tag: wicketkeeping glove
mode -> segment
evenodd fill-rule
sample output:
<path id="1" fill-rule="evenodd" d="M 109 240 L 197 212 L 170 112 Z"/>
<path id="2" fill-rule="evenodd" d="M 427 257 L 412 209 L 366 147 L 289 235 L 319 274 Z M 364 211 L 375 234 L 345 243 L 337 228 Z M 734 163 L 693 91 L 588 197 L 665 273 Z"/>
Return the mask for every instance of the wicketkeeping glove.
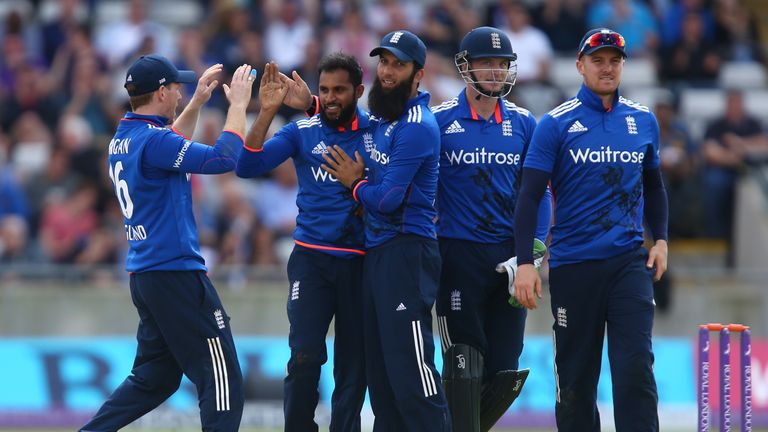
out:
<path id="1" fill-rule="evenodd" d="M 510 305 L 522 308 L 523 306 L 519 303 L 515 297 L 515 288 L 514 284 L 516 272 L 518 267 L 517 262 L 517 257 L 515 256 L 504 262 L 497 264 L 495 270 L 499 273 L 507 273 L 508 277 L 508 290 L 510 294 L 510 297 L 508 301 Z M 539 271 L 547 249 L 545 243 L 538 239 L 534 239 L 533 246 L 534 267 Z"/>

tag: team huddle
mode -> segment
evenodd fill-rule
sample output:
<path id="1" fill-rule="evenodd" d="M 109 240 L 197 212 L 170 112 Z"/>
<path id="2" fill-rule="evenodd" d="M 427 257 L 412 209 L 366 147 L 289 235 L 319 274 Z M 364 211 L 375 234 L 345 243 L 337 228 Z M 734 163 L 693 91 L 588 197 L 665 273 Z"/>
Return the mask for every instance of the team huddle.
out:
<path id="1" fill-rule="evenodd" d="M 177 70 L 164 56 L 142 56 L 127 71 L 125 83 L 133 110 L 124 116 L 109 147 L 109 172 L 123 215 L 129 246 L 127 261 L 132 299 L 140 317 L 133 370 L 81 431 L 117 431 L 158 406 L 178 389 L 183 374 L 197 389 L 203 431 L 237 431 L 244 408 L 243 381 L 227 313 L 209 279 L 200 251 L 192 205 L 190 174 L 218 174 L 233 171 L 241 178 L 261 176 L 291 157 L 299 180 L 294 248 L 287 265 L 290 357 L 284 382 L 285 431 L 318 431 L 315 416 L 321 367 L 327 360 L 326 335 L 334 319 L 334 380 L 330 432 L 361 431 L 360 413 L 368 390 L 376 432 L 425 431 L 477 432 L 490 430 L 522 392 L 529 370 L 520 368 L 526 315 L 543 295 L 538 269 L 548 252 L 556 382 L 555 413 L 558 431 L 600 431 L 596 394 L 605 330 L 613 382 L 614 417 L 618 431 L 659 431 L 651 336 L 654 312 L 652 284 L 667 268 L 667 198 L 659 169 L 659 126 L 649 109 L 620 96 L 619 85 L 626 56 L 624 37 L 609 29 L 590 30 L 580 43 L 575 66 L 585 81 L 576 95 L 537 120 L 529 111 L 506 100 L 515 83 L 518 59 L 506 34 L 492 27 L 479 27 L 464 35 L 454 62 L 466 86 L 456 97 L 430 108 L 430 94 L 419 89 L 427 57 L 424 42 L 405 29 L 386 34 L 370 55 L 379 59 L 368 100 L 369 113 L 357 105 L 364 92 L 362 68 L 353 56 L 333 52 L 320 61 L 316 96 L 298 74 L 284 75 L 273 62 L 266 65 L 259 84 L 260 112 L 246 133 L 246 111 L 257 76 L 249 65 L 241 65 L 223 88 L 230 105 L 222 132 L 213 146 L 191 141 L 200 110 L 217 86 L 222 65 L 213 65 L 202 74 L 188 105 L 176 116 L 181 84 L 196 82 L 194 72 Z M 267 140 L 269 128 L 282 105 L 305 111 L 307 117 L 287 124 Z M 432 307 L 435 311 L 444 368 L 436 370 Z M 644 248 L 644 224 L 650 230 L 652 246 Z"/>

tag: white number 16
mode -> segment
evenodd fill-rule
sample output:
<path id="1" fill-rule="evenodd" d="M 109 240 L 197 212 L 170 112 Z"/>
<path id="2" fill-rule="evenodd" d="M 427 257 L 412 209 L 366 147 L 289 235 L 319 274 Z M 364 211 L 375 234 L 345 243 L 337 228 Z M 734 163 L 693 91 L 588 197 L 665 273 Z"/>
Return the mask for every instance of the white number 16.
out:
<path id="1" fill-rule="evenodd" d="M 120 174 L 123 170 L 122 161 L 118 161 L 114 166 L 114 172 L 112 165 L 109 166 L 109 175 L 115 186 L 116 194 L 123 214 L 128 220 L 132 217 L 134 206 L 130 196 L 127 182 L 123 179 L 120 179 Z"/>

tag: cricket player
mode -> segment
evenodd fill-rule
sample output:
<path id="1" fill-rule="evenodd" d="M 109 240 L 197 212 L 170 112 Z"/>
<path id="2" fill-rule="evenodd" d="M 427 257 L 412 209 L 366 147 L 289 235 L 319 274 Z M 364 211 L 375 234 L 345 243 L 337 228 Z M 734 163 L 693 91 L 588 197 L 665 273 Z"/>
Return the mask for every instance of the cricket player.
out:
<path id="1" fill-rule="evenodd" d="M 289 342 L 291 353 L 284 382 L 284 402 L 285 432 L 306 432 L 319 430 L 314 418 L 319 396 L 318 387 L 322 365 L 327 361 L 326 336 L 331 320 L 335 317 L 334 358 L 335 387 L 332 397 L 330 432 L 360 432 L 360 412 L 364 401 L 366 388 L 362 319 L 362 274 L 365 251 L 363 225 L 359 204 L 352 199 L 351 191 L 321 167 L 330 145 L 338 145 L 350 153 L 364 153 L 364 143 L 372 139 L 372 123 L 369 114 L 358 108 L 357 103 L 363 92 L 362 69 L 354 57 L 339 52 L 323 58 L 319 65 L 319 94 L 314 101 L 304 81 L 295 72 L 292 80 L 280 74 L 275 63 L 266 64 L 259 91 L 261 110 L 250 130 L 237 165 L 237 176 L 254 177 L 270 171 L 290 157 L 294 160 L 299 184 L 297 226 L 294 233 L 295 245 L 287 266 L 289 280 L 287 310 L 290 325 Z M 303 108 L 313 104 L 311 117 L 287 124 L 265 143 L 265 135 L 278 110 L 285 103 Z"/>
<path id="2" fill-rule="evenodd" d="M 191 174 L 221 174 L 235 169 L 237 151 L 242 144 L 245 131 L 245 114 L 250 98 L 253 79 L 250 65 L 241 65 L 234 73 L 231 84 L 222 86 L 230 104 L 222 133 L 213 146 L 191 141 L 200 109 L 209 99 L 218 82 L 215 78 L 222 70 L 222 65 L 216 64 L 204 72 L 189 103 L 179 117 L 175 119 L 181 84 L 195 82 L 193 71 L 180 71 L 163 56 L 147 55 L 136 60 L 128 69 L 125 81 L 132 109 L 121 121 L 108 149 L 109 172 L 124 218 L 124 226 L 129 245 L 125 268 L 130 274 L 130 293 L 139 315 L 136 355 L 131 373 L 81 430 L 86 431 L 114 431 L 119 430 L 158 406 L 178 389 L 183 373 L 197 388 L 202 430 L 238 431 L 244 404 L 242 377 L 227 313 L 206 274 L 207 270 L 199 249 L 197 230 L 192 208 Z"/>
<path id="3" fill-rule="evenodd" d="M 417 90 L 424 75 L 426 47 L 417 36 L 407 30 L 396 30 L 384 36 L 379 47 L 371 51 L 370 56 L 378 56 L 377 75 L 369 95 L 369 107 L 380 122 L 376 127 L 371 146 L 368 177 L 364 177 L 364 164 L 361 154 L 350 155 L 339 146 L 333 146 L 325 157 L 325 169 L 351 190 L 355 201 L 362 203 L 365 214 L 365 233 L 367 253 L 364 263 L 364 329 L 367 377 L 372 408 L 375 415 L 374 431 L 407 431 L 442 432 L 451 430 L 449 415 L 439 374 L 434 365 L 434 349 L 431 312 L 436 297 L 440 271 L 440 259 L 436 237 L 434 204 L 437 188 L 439 153 L 439 132 L 434 116 L 428 107 L 429 93 Z"/>
<path id="4" fill-rule="evenodd" d="M 514 255 L 514 209 L 523 161 L 536 124 L 534 116 L 527 110 L 504 100 L 516 81 L 517 58 L 507 34 L 493 27 L 479 27 L 466 34 L 455 57 L 456 66 L 467 87 L 456 97 L 432 108 L 441 133 L 440 167 L 437 198 L 438 218 L 437 232 L 443 264 L 436 307 L 444 360 L 443 377 L 454 430 L 467 432 L 488 431 L 521 392 L 528 370 L 518 371 L 527 310 L 509 302 L 514 270 L 509 275 L 496 273 L 496 265 Z M 551 195 L 547 192 L 540 200 L 536 238 L 546 241 L 550 223 Z"/>
<path id="5" fill-rule="evenodd" d="M 554 335 L 556 387 L 556 418 L 559 431 L 600 431 L 596 397 L 603 342 L 606 331 L 612 379 L 615 425 L 618 431 L 658 431 L 657 392 L 653 371 L 652 331 L 654 308 L 652 282 L 660 278 L 667 267 L 667 234 L 668 204 L 659 166 L 659 128 L 655 117 L 648 108 L 620 96 L 619 86 L 626 55 L 625 39 L 613 30 L 601 28 L 588 31 L 580 42 L 576 66 L 584 81 L 577 95 L 546 114 L 536 128 L 524 165 L 522 184 L 515 214 L 516 249 L 519 266 L 515 283 L 517 299 L 527 308 L 533 309 L 541 295 L 541 281 L 532 264 L 531 249 L 539 200 L 549 180 L 556 202 L 550 249 L 550 285 Z M 650 229 L 654 242 L 649 251 L 644 248 L 644 221 Z"/>

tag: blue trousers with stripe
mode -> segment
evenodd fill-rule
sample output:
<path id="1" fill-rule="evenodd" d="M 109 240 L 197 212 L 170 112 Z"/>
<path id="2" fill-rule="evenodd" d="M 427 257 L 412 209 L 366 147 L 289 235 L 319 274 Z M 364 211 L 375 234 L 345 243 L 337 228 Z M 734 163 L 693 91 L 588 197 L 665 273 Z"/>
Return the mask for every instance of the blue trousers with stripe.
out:
<path id="1" fill-rule="evenodd" d="M 183 374 L 187 376 L 197 389 L 202 431 L 238 431 L 244 405 L 243 380 L 227 315 L 215 289 L 203 271 L 154 271 L 130 275 L 130 290 L 132 299 L 140 318 L 137 334 L 137 351 L 131 373 L 109 397 L 96 414 L 81 430 L 86 431 L 117 431 L 158 406 L 178 389 Z"/>
<path id="2" fill-rule="evenodd" d="M 399 235 L 384 244 L 368 250 L 364 264 L 364 320 L 366 367 L 371 404 L 375 417 L 373 432 L 446 432 L 451 430 L 447 405 L 439 374 L 434 365 L 434 348 L 431 311 L 436 297 L 440 272 L 440 257 L 436 240 L 413 235 Z"/>
<path id="3" fill-rule="evenodd" d="M 443 266 L 436 308 L 443 352 L 452 344 L 468 344 L 484 354 L 485 379 L 494 377 L 497 372 L 504 370 L 518 370 L 519 358 L 523 349 L 523 340 L 527 310 L 509 305 L 508 276 L 495 271 L 496 264 L 505 261 L 514 255 L 514 240 L 492 245 L 456 239 L 440 238 L 439 242 Z"/>
<path id="4" fill-rule="evenodd" d="M 286 432 L 310 432 L 319 430 L 314 418 L 319 396 L 318 389 L 321 367 L 327 360 L 326 336 L 331 320 L 335 318 L 334 337 L 334 377 L 335 385 L 331 400 L 332 406 L 330 432 L 359 432 L 361 428 L 360 412 L 364 402 L 366 386 L 362 322 L 362 277 L 363 257 L 339 257 L 296 245 L 291 255 L 288 265 L 289 288 L 287 310 L 290 325 L 289 340 L 291 356 L 287 366 L 287 375 L 284 381 L 284 411 Z"/>
<path id="5" fill-rule="evenodd" d="M 653 373 L 652 330 L 654 311 L 652 279 L 653 270 L 645 269 L 648 253 L 643 247 L 611 258 L 560 266 L 550 269 L 550 286 L 554 336 L 557 392 L 556 415 L 558 432 L 600 432 L 600 421 L 596 403 L 604 337 L 607 328 L 608 355 L 611 371 L 616 431 L 655 432 L 659 430 L 657 409 L 658 401 L 657 389 Z"/>

